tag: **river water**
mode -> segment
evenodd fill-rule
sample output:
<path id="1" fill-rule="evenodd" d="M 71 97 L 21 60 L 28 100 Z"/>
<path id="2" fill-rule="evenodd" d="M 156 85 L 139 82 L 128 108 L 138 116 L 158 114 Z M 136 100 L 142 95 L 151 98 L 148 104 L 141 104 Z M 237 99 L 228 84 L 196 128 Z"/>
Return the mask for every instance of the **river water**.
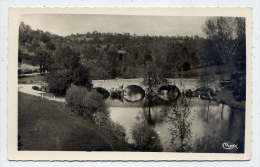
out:
<path id="1" fill-rule="evenodd" d="M 231 108 L 226 105 L 211 102 L 197 98 L 191 98 L 189 105 L 189 113 L 185 121 L 190 125 L 186 128 L 190 132 L 185 140 L 190 147 L 187 151 L 194 152 L 243 152 L 244 144 L 244 112 L 231 109 Z M 149 120 L 148 125 L 158 134 L 161 144 L 163 147 L 163 151 L 174 151 L 177 149 L 174 143 L 178 143 L 178 138 L 174 135 L 172 133 L 174 129 L 178 128 L 178 124 L 175 119 L 170 119 L 173 111 L 166 106 L 158 106 L 150 108 L 150 113 L 147 117 L 147 108 L 130 106 L 131 107 L 109 107 L 110 115 L 112 120 L 122 125 L 125 129 L 127 141 L 130 143 L 135 143 L 132 134 L 133 127 L 137 124 Z M 222 143 L 234 144 L 238 144 L 238 149 L 228 150 L 223 148 Z"/>

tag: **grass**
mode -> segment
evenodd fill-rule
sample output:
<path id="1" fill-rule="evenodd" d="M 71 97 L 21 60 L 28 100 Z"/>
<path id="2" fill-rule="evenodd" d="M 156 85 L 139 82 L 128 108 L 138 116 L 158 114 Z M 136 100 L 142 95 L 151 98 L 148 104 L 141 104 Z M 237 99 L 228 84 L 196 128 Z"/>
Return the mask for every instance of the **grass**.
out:
<path id="1" fill-rule="evenodd" d="M 62 103 L 51 101 L 34 96 L 22 93 L 18 93 L 18 134 L 20 138 L 19 141 L 20 146 L 19 147 L 20 150 L 55 150 L 78 151 L 94 151 L 129 150 L 129 146 L 128 144 L 118 140 L 115 135 L 107 130 L 98 127 L 91 121 L 83 118 L 73 113 Z"/>

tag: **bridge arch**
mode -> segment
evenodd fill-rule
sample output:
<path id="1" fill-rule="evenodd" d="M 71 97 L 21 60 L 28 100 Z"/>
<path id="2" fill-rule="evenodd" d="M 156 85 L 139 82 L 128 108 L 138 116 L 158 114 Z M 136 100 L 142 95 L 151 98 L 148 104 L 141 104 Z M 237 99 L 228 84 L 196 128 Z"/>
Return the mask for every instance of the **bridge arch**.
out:
<path id="1" fill-rule="evenodd" d="M 180 91 L 178 87 L 174 85 L 165 85 L 161 86 L 158 90 L 158 94 L 157 96 L 161 99 L 165 101 L 173 101 L 177 100 L 180 95 Z"/>
<path id="2" fill-rule="evenodd" d="M 124 88 L 123 93 L 124 91 L 124 95 L 123 97 L 126 101 L 131 102 L 135 102 L 143 100 L 143 99 L 145 96 L 145 91 L 141 86 L 135 85 L 128 85 L 128 86 Z"/>

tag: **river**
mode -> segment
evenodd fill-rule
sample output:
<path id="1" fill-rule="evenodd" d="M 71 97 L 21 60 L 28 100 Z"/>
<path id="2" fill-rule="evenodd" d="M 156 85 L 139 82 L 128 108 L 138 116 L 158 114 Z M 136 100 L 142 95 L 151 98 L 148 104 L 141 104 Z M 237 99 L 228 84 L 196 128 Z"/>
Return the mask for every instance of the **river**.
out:
<path id="1" fill-rule="evenodd" d="M 185 140 L 190 147 L 187 151 L 196 152 L 239 152 L 243 152 L 244 132 L 244 111 L 237 111 L 232 109 L 226 105 L 218 104 L 197 98 L 192 98 L 189 104 L 189 116 L 185 117 L 185 121 L 189 123 L 188 129 L 190 133 Z M 178 125 L 175 120 L 169 118 L 172 113 L 171 108 L 164 106 L 157 106 L 151 108 L 149 117 L 147 114 L 147 108 L 137 107 L 109 107 L 111 119 L 124 127 L 126 132 L 127 140 L 130 143 L 134 143 L 132 131 L 135 124 L 141 123 L 145 120 L 151 120 L 148 124 L 158 135 L 164 151 L 174 151 L 177 149 L 174 143 L 178 143 L 176 135 L 172 135 L 173 130 L 175 130 Z M 224 150 L 222 147 L 222 143 L 237 144 L 239 149 L 233 150 Z"/>

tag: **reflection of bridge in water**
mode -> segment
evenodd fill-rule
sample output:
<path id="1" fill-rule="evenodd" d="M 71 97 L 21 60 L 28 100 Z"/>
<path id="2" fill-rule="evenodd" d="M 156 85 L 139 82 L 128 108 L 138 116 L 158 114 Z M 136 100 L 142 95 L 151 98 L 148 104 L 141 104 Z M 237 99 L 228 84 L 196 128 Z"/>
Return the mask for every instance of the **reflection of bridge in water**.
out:
<path id="1" fill-rule="evenodd" d="M 137 99 L 139 99 L 143 97 L 142 91 L 142 89 L 145 94 L 146 89 L 147 91 L 148 86 L 143 84 L 143 79 L 141 78 L 137 78 L 133 79 L 121 79 L 101 80 L 93 80 L 93 87 L 96 87 L 103 88 L 109 92 L 110 93 L 117 90 L 124 90 L 124 93 L 128 93 L 127 94 L 132 96 L 132 101 L 137 101 Z M 172 90 L 181 92 L 186 92 L 184 91 L 190 90 L 194 91 L 202 86 L 201 81 L 198 79 L 167 79 L 168 82 L 163 84 L 159 85 L 157 90 L 159 91 L 161 90 L 161 96 L 163 96 L 167 99 L 167 92 L 164 91 L 169 91 L 170 88 L 174 88 Z M 219 85 L 215 82 L 211 82 L 212 83 L 209 83 L 210 87 L 214 90 L 218 89 Z M 174 86 L 175 87 L 177 88 L 175 90 Z M 129 92 L 129 88 L 131 88 L 130 90 Z M 164 89 L 160 89 L 161 88 L 162 88 Z"/>

